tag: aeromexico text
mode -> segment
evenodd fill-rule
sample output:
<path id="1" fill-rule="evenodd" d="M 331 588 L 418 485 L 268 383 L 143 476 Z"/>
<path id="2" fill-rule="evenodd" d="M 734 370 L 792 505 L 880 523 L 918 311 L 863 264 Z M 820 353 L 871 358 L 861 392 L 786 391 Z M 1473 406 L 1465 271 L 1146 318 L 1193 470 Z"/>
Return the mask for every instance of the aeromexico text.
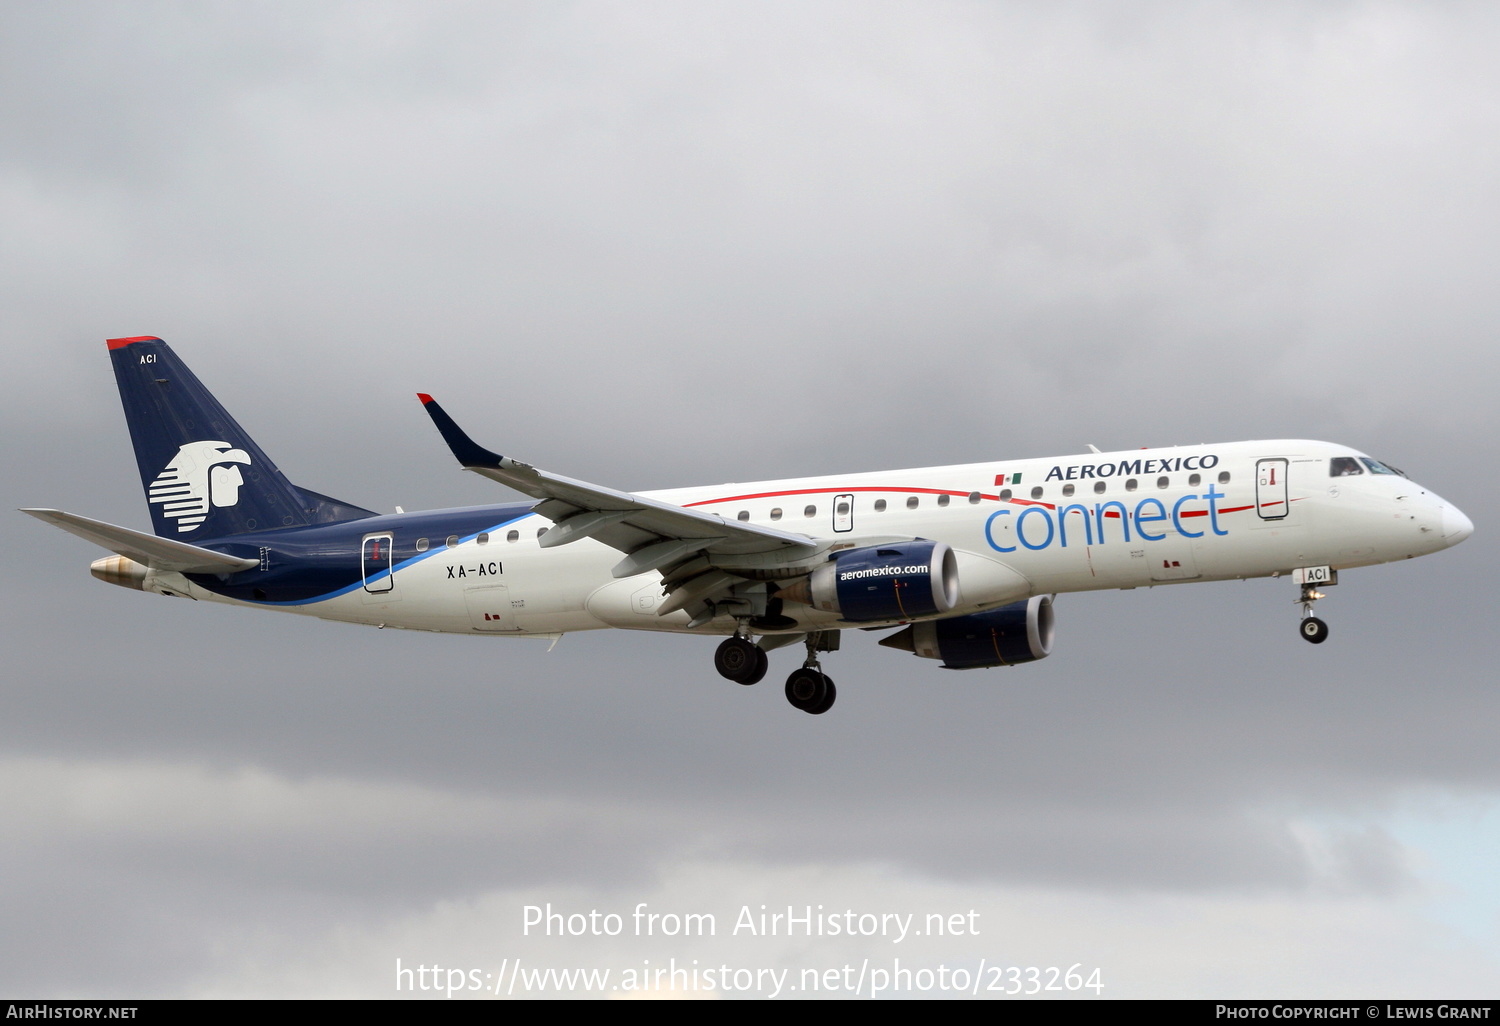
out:
<path id="1" fill-rule="evenodd" d="M 1067 467 L 1054 466 L 1048 473 L 1044 481 L 1063 480 L 1076 480 L 1199 470 L 1210 470 L 1219 464 L 1219 456 L 1212 454 L 1198 456 L 1126 460 L 1111 463 L 1071 465 Z"/>

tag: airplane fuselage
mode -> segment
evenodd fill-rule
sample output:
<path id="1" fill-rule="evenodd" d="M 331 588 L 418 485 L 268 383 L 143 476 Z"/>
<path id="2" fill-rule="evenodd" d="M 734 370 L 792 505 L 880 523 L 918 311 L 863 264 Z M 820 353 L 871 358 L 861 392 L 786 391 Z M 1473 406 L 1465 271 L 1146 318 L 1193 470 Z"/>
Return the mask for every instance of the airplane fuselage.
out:
<path id="1" fill-rule="evenodd" d="M 641 494 L 670 504 L 807 536 L 819 543 L 816 554 L 799 566 L 745 572 L 773 584 L 841 551 L 911 537 L 943 542 L 956 551 L 959 601 L 944 617 L 978 611 L 1034 595 L 1284 575 L 1300 567 L 1352 568 L 1433 553 L 1465 538 L 1473 527 L 1454 505 L 1348 447 L 1315 441 L 1271 440 L 1142 450 L 679 489 Z M 663 576 L 655 570 L 618 579 L 611 576 L 621 553 L 591 538 L 547 549 L 540 541 L 552 523 L 525 503 L 395 514 L 324 526 L 289 528 L 196 542 L 205 547 L 256 560 L 257 567 L 227 576 L 148 571 L 139 584 L 151 592 L 285 610 L 340 621 L 442 632 L 546 636 L 605 627 L 726 634 L 738 629 L 732 615 L 691 626 L 687 610 L 660 615 Z M 792 622 L 761 633 L 791 633 L 877 624 L 790 602 L 782 612 Z"/>

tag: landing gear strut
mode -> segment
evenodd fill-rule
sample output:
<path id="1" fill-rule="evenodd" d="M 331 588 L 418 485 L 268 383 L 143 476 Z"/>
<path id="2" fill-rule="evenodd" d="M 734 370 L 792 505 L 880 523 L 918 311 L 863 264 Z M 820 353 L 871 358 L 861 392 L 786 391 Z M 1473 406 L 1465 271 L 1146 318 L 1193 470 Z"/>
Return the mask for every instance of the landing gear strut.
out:
<path id="1" fill-rule="evenodd" d="M 716 670 L 724 677 L 742 685 L 753 685 L 764 677 L 768 669 L 768 658 L 764 651 L 746 638 L 736 635 L 725 640 L 716 650 L 714 662 Z"/>

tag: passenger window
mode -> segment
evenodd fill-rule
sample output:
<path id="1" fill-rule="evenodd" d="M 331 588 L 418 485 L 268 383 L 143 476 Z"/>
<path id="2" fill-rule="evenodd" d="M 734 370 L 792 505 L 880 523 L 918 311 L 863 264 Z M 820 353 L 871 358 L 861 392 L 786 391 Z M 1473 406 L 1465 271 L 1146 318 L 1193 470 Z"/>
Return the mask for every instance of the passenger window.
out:
<path id="1" fill-rule="evenodd" d="M 1127 480 L 1126 485 L 1126 490 L 1132 492 L 1137 490 L 1138 484 L 1137 479 L 1132 478 Z"/>
<path id="2" fill-rule="evenodd" d="M 1231 479 L 1231 474 L 1227 471 L 1219 472 L 1218 479 L 1218 483 L 1223 484 L 1229 483 Z"/>
<path id="3" fill-rule="evenodd" d="M 429 544 L 429 540 L 426 538 L 421 538 L 416 541 L 415 546 L 416 551 L 421 552 L 427 551 Z"/>
<path id="4" fill-rule="evenodd" d="M 875 512 L 884 512 L 887 507 L 887 501 L 884 499 L 877 499 L 874 503 L 873 507 Z"/>
<path id="5" fill-rule="evenodd" d="M 457 535 L 450 535 L 446 540 L 446 546 L 449 548 L 455 548 L 458 544 L 459 540 Z"/>
<path id="6" fill-rule="evenodd" d="M 977 491 L 969 493 L 968 500 L 969 504 L 978 504 L 981 500 L 981 493 Z"/>
<path id="7" fill-rule="evenodd" d="M 782 509 L 778 507 L 779 508 L 773 508 L 770 513 L 770 520 L 777 521 L 781 519 L 783 515 Z"/>
<path id="8" fill-rule="evenodd" d="M 477 544 L 482 545 L 488 544 L 489 540 L 489 534 L 486 532 L 481 532 L 476 537 Z"/>
<path id="9" fill-rule="evenodd" d="M 837 503 L 836 510 L 836 514 L 839 516 L 847 516 L 850 512 L 851 506 L 849 502 L 846 501 Z"/>
<path id="10" fill-rule="evenodd" d="M 1363 474 L 1364 470 L 1357 459 L 1350 457 L 1335 457 L 1330 460 L 1330 477 L 1337 477 L 1350 476 Z"/>
<path id="11" fill-rule="evenodd" d="M 1044 489 L 1040 486 L 1032 487 L 1031 494 L 1031 498 L 1034 500 L 1041 499 L 1044 493 Z"/>
<path id="12" fill-rule="evenodd" d="M 519 538 L 519 530 L 510 530 L 507 534 L 506 538 L 507 542 L 515 543 Z"/>
<path id="13" fill-rule="evenodd" d="M 1064 497 L 1070 497 L 1074 495 L 1075 487 L 1072 483 L 1063 485 L 1062 493 Z"/>
<path id="14" fill-rule="evenodd" d="M 1195 473 L 1190 476 L 1188 482 L 1190 487 L 1195 487 L 1199 485 L 1201 481 L 1201 475 Z"/>
<path id="15" fill-rule="evenodd" d="M 1007 501 L 1011 500 L 1013 494 L 1012 490 L 1007 488 L 1002 490 L 999 494 L 1000 501 Z"/>
<path id="16" fill-rule="evenodd" d="M 537 539 L 542 538 L 547 532 L 548 528 L 539 528 L 536 534 Z"/>
<path id="17" fill-rule="evenodd" d="M 938 506 L 945 507 L 950 504 L 950 496 L 946 494 L 943 494 L 938 497 L 937 502 Z"/>
<path id="18" fill-rule="evenodd" d="M 804 517 L 811 518 L 816 516 L 816 505 L 807 505 L 804 510 Z"/>
<path id="19" fill-rule="evenodd" d="M 1158 489 L 1165 489 L 1169 487 L 1169 478 L 1164 476 L 1157 479 L 1157 485 Z"/>
<path id="20" fill-rule="evenodd" d="M 919 502 L 919 498 L 916 496 L 910 496 L 906 501 L 906 507 L 909 509 L 914 509 L 918 508 Z"/>
<path id="21" fill-rule="evenodd" d="M 750 515 L 748 510 L 741 510 L 737 515 L 737 519 L 742 522 L 748 522 Z"/>
<path id="22" fill-rule="evenodd" d="M 1101 480 L 1094 483 L 1094 492 L 1097 494 L 1103 494 L 1106 489 L 1106 483 Z"/>

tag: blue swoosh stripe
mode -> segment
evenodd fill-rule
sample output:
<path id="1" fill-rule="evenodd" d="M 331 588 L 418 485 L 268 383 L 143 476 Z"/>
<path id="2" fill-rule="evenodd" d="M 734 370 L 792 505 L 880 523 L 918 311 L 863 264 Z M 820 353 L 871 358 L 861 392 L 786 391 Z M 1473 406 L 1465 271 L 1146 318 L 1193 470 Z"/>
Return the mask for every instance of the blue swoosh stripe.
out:
<path id="1" fill-rule="evenodd" d="M 257 605 L 283 607 L 304 605 L 327 601 L 366 588 L 369 584 L 438 554 L 447 550 L 447 545 L 415 556 L 398 563 L 395 567 L 380 571 L 368 578 L 331 592 L 309 598 L 290 600 L 253 602 Z M 474 541 L 480 533 L 492 533 L 505 526 L 517 523 L 537 514 L 531 511 L 520 516 L 497 524 L 484 530 L 460 538 L 459 545 Z"/>

